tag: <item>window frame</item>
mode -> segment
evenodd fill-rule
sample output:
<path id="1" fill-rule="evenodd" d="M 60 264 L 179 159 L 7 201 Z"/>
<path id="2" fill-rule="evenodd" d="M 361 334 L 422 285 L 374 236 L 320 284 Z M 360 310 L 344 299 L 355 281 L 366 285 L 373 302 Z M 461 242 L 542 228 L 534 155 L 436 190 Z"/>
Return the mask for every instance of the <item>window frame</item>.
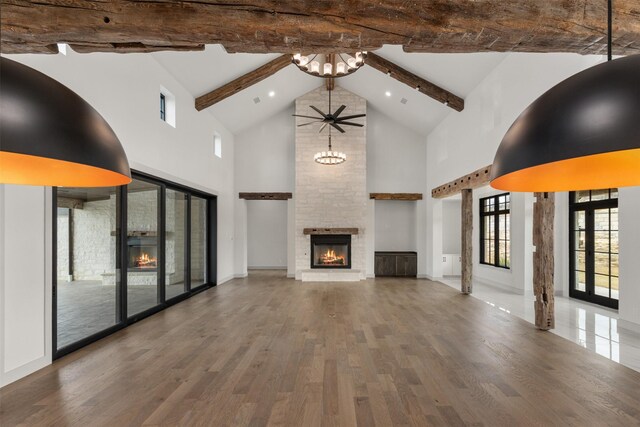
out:
<path id="1" fill-rule="evenodd" d="M 167 103 L 166 100 L 166 96 L 164 93 L 160 92 L 160 119 L 165 122 L 167 122 L 166 117 L 166 107 Z"/>
<path id="2" fill-rule="evenodd" d="M 507 192 L 485 197 L 479 199 L 479 204 L 480 234 L 479 232 L 480 254 L 479 263 L 485 265 L 499 268 L 509 270 L 511 269 L 511 238 L 510 231 L 511 223 L 510 212 L 511 194 Z M 509 235 L 509 239 L 502 239 L 509 243 L 508 258 L 508 265 L 500 265 L 500 253 L 499 249 L 500 235 L 500 231 L 499 222 L 500 216 L 505 214 L 508 215 L 509 230 L 505 230 L 505 235 Z M 491 239 L 485 239 L 485 217 L 493 217 L 494 221 L 494 234 L 493 238 L 494 248 L 494 263 L 485 261 L 485 242 Z M 506 195 L 508 198 L 505 204 L 509 207 L 499 210 L 499 198 Z M 486 200 L 490 200 L 493 199 L 494 210 L 489 212 L 484 209 Z"/>

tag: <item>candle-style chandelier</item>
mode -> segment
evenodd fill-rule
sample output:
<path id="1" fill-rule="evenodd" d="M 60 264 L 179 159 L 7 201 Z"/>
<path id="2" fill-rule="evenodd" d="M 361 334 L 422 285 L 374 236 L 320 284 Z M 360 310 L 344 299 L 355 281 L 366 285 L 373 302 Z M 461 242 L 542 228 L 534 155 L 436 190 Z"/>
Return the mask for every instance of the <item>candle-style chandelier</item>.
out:
<path id="1" fill-rule="evenodd" d="M 328 151 L 322 151 L 315 154 L 314 157 L 315 162 L 325 165 L 335 165 L 340 164 L 346 161 L 346 154 L 342 152 L 332 150 L 331 127 L 329 127 L 329 136 Z"/>
<path id="2" fill-rule="evenodd" d="M 351 74 L 361 68 L 364 64 L 367 54 L 365 50 L 352 53 L 343 53 L 321 54 L 316 53 L 305 55 L 299 53 L 292 55 L 292 62 L 301 70 L 306 73 L 317 77 L 334 78 L 345 76 Z"/>

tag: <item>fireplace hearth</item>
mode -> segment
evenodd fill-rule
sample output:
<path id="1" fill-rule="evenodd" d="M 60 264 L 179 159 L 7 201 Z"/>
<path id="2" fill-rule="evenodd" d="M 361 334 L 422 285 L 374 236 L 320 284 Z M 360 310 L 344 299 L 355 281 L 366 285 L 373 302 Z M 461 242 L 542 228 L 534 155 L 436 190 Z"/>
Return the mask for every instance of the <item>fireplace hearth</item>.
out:
<path id="1" fill-rule="evenodd" d="M 311 235 L 311 239 L 310 264 L 311 268 L 351 269 L 351 235 Z"/>

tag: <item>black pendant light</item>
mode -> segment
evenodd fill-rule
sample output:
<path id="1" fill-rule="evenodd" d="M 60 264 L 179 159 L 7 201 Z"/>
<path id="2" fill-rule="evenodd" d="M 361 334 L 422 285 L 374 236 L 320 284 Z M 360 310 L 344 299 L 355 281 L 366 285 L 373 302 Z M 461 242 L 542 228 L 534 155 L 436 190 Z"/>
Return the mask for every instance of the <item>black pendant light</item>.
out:
<path id="1" fill-rule="evenodd" d="M 530 105 L 516 120 L 505 135 L 497 151 L 491 171 L 491 186 L 501 190 L 531 192 L 550 192 L 610 188 L 640 185 L 640 54 L 611 60 L 611 24 L 612 8 L 609 0 L 609 32 L 608 37 L 609 61 L 583 71 L 567 79 L 550 89 Z"/>
<path id="2" fill-rule="evenodd" d="M 94 187 L 124 185 L 131 182 L 130 168 L 123 148 L 112 129 L 100 114 L 77 94 L 55 80 L 31 68 L 6 58 L 0 58 L 0 183 L 56 186 Z"/>

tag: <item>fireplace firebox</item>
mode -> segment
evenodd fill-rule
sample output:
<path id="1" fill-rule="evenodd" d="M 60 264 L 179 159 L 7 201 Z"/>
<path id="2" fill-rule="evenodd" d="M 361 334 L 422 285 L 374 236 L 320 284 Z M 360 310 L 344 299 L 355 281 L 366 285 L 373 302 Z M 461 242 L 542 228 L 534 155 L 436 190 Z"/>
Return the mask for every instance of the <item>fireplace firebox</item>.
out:
<path id="1" fill-rule="evenodd" d="M 338 268 L 351 269 L 351 235 L 311 235 L 311 268 Z"/>
<path id="2" fill-rule="evenodd" d="M 157 271 L 157 238 L 149 236 L 129 236 L 127 241 L 128 249 L 128 271 Z"/>

